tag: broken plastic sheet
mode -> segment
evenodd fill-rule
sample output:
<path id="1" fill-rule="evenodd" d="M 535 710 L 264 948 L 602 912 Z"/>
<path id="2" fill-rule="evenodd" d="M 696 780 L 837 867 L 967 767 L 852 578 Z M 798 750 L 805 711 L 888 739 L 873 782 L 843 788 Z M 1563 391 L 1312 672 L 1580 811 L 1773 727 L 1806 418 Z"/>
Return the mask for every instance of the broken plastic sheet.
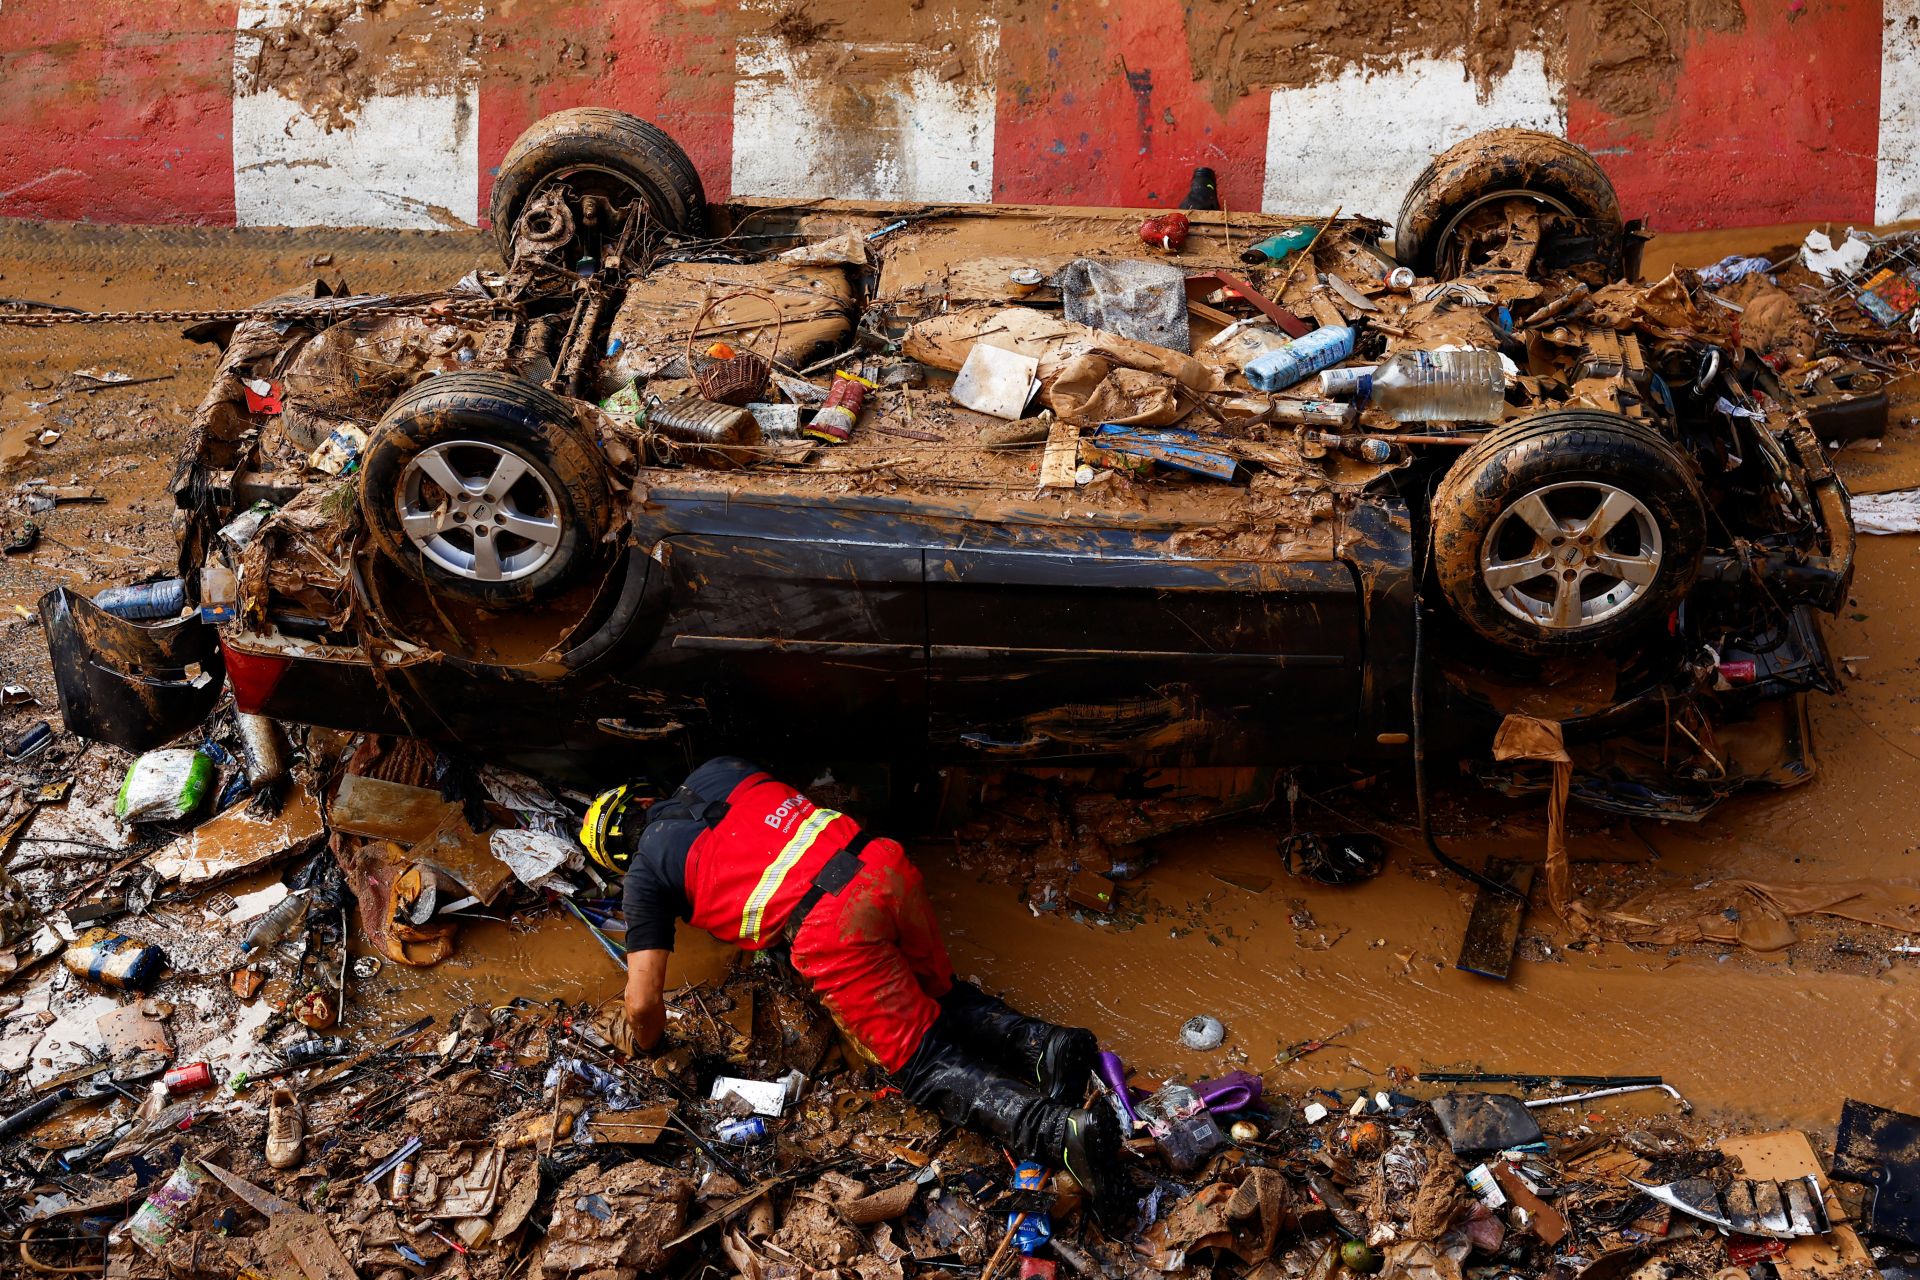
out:
<path id="1" fill-rule="evenodd" d="M 1083 355 L 1064 364 L 1054 383 L 1049 397 L 1056 414 L 1066 422 L 1146 426 L 1172 425 L 1191 411 L 1192 403 L 1182 404 L 1178 397 L 1179 385 L 1172 377 L 1124 367 L 1116 367 L 1097 355 Z"/>
<path id="2" fill-rule="evenodd" d="M 1887 493 L 1853 496 L 1850 505 L 1856 528 L 1859 533 L 1888 535 L 1920 532 L 1920 488 Z"/>
<path id="3" fill-rule="evenodd" d="M 1116 369 L 1129 369 L 1165 376 L 1194 393 L 1218 390 L 1218 374 L 1192 357 L 1167 348 L 1111 334 L 1030 308 L 977 306 L 933 317 L 914 326 L 903 342 L 903 354 L 934 368 L 959 371 L 977 342 L 1036 358 L 1045 405 L 1066 421 L 1069 408 L 1078 413 L 1099 383 L 1085 381 L 1091 367 L 1083 359 L 1092 356 Z"/>
<path id="4" fill-rule="evenodd" d="M 489 763 L 481 766 L 478 772 L 479 780 L 491 800 L 515 812 L 528 827 L 564 838 L 574 826 L 571 813 L 543 784 L 523 773 Z"/>
<path id="5" fill-rule="evenodd" d="M 1173 263 L 1138 260 L 1101 260 L 1078 258 L 1064 266 L 1052 282 L 1060 289 L 1067 319 L 1108 333 L 1190 354 L 1191 350 L 1185 269 Z"/>
<path id="6" fill-rule="evenodd" d="M 1808 233 L 1802 245 L 1800 257 L 1806 267 L 1830 283 L 1851 277 L 1864 265 L 1871 251 L 1871 243 L 1848 228 L 1845 240 L 1836 248 L 1825 231 L 1813 230 Z"/>
<path id="7" fill-rule="evenodd" d="M 524 884 L 537 890 L 551 889 L 570 895 L 575 887 L 559 874 L 565 870 L 577 870 L 584 866 L 583 853 L 572 840 L 545 832 L 519 829 L 497 829 L 490 835 L 490 848 L 495 857 L 507 865 Z"/>

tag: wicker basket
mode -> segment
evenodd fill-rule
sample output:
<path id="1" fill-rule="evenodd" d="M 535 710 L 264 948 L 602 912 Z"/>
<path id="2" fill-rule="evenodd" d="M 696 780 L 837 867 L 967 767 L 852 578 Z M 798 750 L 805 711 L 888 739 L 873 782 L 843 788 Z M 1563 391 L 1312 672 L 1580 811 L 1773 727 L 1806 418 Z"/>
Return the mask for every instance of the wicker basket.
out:
<path id="1" fill-rule="evenodd" d="M 784 326 L 784 310 L 771 295 L 759 290 L 744 290 L 720 296 L 709 301 L 699 314 L 686 340 L 686 363 L 703 399 L 738 407 L 763 398 L 771 379 L 773 355 L 777 355 Z M 739 297 L 754 297 L 764 301 L 775 311 L 776 325 L 769 355 L 746 349 L 727 359 L 713 359 L 703 365 L 697 363 L 694 343 L 701 327 L 715 306 Z"/>

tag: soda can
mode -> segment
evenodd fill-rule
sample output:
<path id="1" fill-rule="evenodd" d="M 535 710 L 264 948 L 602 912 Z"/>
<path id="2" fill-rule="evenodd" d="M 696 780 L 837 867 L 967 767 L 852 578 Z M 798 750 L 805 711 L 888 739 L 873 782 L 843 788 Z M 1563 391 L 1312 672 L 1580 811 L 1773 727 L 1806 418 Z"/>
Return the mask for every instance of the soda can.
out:
<path id="1" fill-rule="evenodd" d="M 416 1161 L 409 1159 L 401 1162 L 394 1171 L 392 1182 L 392 1201 L 403 1204 L 410 1198 L 417 1167 Z"/>
<path id="2" fill-rule="evenodd" d="M 769 1132 L 766 1119 L 756 1116 L 749 1116 L 721 1121 L 715 1128 L 715 1135 L 720 1141 L 733 1145 L 748 1145 L 764 1140 Z"/>
<path id="3" fill-rule="evenodd" d="M 207 1062 L 197 1062 L 172 1068 L 163 1075 L 163 1082 L 169 1092 L 175 1094 L 196 1092 L 212 1088 L 214 1084 L 212 1069 Z"/>
<path id="4" fill-rule="evenodd" d="M 1416 279 L 1416 273 L 1410 268 L 1402 266 L 1389 271 L 1386 281 L 1389 289 L 1398 293 L 1407 293 L 1411 291 Z"/>

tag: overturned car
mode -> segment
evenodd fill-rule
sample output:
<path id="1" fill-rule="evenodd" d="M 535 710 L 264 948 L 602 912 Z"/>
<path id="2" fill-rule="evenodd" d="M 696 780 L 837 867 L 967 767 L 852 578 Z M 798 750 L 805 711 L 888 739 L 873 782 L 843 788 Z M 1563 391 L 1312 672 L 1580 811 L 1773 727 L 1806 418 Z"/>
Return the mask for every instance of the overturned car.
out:
<path id="1" fill-rule="evenodd" d="M 1847 500 L 1820 443 L 1856 401 L 1834 361 L 1761 359 L 1685 272 L 1649 287 L 1624 281 L 1637 244 L 1600 169 L 1570 143 L 1514 129 L 1479 135 L 1437 158 L 1406 198 L 1390 253 L 1378 222 L 1192 212 L 1153 220 L 1114 210 L 740 201 L 708 207 L 693 164 L 659 128 L 617 112 L 585 109 L 537 123 L 502 161 L 490 211 L 504 262 L 432 295 L 368 298 L 322 283 L 199 335 L 225 348 L 175 481 L 189 610 L 159 624 L 115 617 L 65 589 L 42 602 L 68 728 L 139 749 L 179 734 L 208 714 L 226 681 L 240 709 L 304 724 L 409 735 L 577 774 L 728 749 L 928 770 L 967 765 L 1156 769 L 1484 757 L 1499 718 L 1516 710 L 1560 721 L 1577 758 L 1576 796 L 1625 811 L 1690 817 L 1742 783 L 1791 783 L 1812 770 L 1803 695 L 1835 681 L 1816 617 L 1845 598 L 1853 543 Z M 1403 349 L 1500 352 L 1505 398 L 1486 421 L 1397 421 L 1377 405 L 1250 389 L 1246 353 L 1340 326 L 1358 335 L 1349 363 L 1369 366 Z M 1305 226 L 1306 248 L 1271 248 Z"/>

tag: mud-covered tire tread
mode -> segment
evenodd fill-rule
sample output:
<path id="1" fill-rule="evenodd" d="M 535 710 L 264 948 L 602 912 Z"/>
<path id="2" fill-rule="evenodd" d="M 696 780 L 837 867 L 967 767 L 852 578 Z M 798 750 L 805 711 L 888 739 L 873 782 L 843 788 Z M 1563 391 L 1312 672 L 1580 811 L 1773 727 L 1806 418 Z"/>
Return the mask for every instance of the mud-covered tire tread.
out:
<path id="1" fill-rule="evenodd" d="M 1665 619 L 1695 581 L 1706 536 L 1705 504 L 1690 467 L 1674 445 L 1649 426 L 1608 413 L 1579 409 L 1555 411 L 1496 429 L 1464 453 L 1443 476 L 1430 505 L 1435 581 L 1455 615 L 1480 637 L 1509 652 L 1532 658 L 1605 653 Z M 1661 527 L 1663 564 L 1658 578 L 1634 605 L 1618 615 L 1577 631 L 1555 633 L 1534 628 L 1505 610 L 1484 587 L 1479 572 L 1480 545 L 1510 501 L 1547 483 L 1595 478 L 1625 489 L 1645 504 Z"/>
<path id="2" fill-rule="evenodd" d="M 1394 226 L 1395 256 L 1422 277 L 1434 274 L 1438 250 L 1432 239 L 1457 211 L 1485 192 L 1511 189 L 1540 191 L 1562 200 L 1577 213 L 1600 224 L 1608 231 L 1607 265 L 1611 278 L 1620 278 L 1624 268 L 1625 229 L 1617 194 L 1599 164 L 1583 148 L 1553 134 L 1508 126 L 1473 135 L 1436 156 L 1408 189 Z M 1489 157 L 1495 161 L 1491 167 L 1475 172 Z"/>
<path id="3" fill-rule="evenodd" d="M 648 193 L 657 220 L 670 231 L 698 235 L 706 228 L 706 201 L 700 176 L 683 149 L 660 127 L 629 113 L 605 108 L 583 107 L 555 112 L 534 123 L 515 140 L 498 168 L 488 213 L 503 257 L 511 258 L 511 237 L 521 206 L 546 174 L 573 164 L 593 163 L 615 168 L 636 180 Z"/>
<path id="4" fill-rule="evenodd" d="M 443 595 L 474 604 L 497 606 L 532 604 L 562 590 L 600 554 L 611 516 L 605 463 L 595 442 L 576 421 L 567 402 L 538 386 L 488 370 L 443 374 L 420 383 L 395 400 L 372 433 L 363 458 L 359 499 L 361 514 L 376 548 L 412 579 Z M 396 498 L 408 461 L 440 438 L 468 438 L 515 445 L 552 488 L 561 507 L 562 533 L 558 553 L 536 573 L 514 581 L 485 583 L 444 572 L 425 560 L 401 527 Z"/>

